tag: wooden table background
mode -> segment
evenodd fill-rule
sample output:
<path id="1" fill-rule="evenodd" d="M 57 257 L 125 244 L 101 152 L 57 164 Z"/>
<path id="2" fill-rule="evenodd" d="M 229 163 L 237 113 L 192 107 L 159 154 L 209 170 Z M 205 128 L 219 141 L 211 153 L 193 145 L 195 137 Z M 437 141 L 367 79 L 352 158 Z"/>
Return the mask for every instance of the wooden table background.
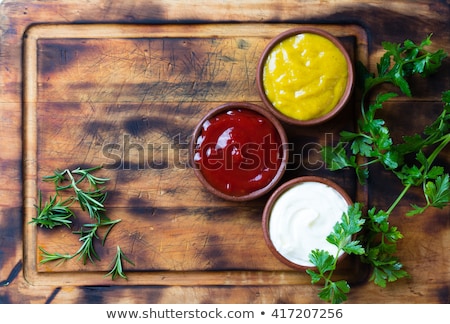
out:
<path id="1" fill-rule="evenodd" d="M 317 287 L 308 285 L 201 286 L 196 283 L 191 286 L 57 286 L 33 286 L 23 278 L 23 236 L 24 230 L 22 144 L 23 127 L 22 114 L 23 76 L 22 63 L 23 35 L 27 28 L 36 23 L 136 23 L 147 24 L 223 22 L 276 23 L 355 24 L 363 28 L 368 36 L 369 62 L 373 72 L 380 55 L 382 41 L 400 42 L 408 38 L 418 42 L 433 32 L 433 48 L 442 48 L 450 53 L 450 6 L 448 1 L 268 1 L 197 1 L 190 3 L 182 1 L 95 1 L 3 1 L 0 5 L 0 28 L 1 32 L 0 55 L 0 110 L 1 118 L 0 153 L 0 303 L 259 303 L 317 303 Z M 349 296 L 349 303 L 450 303 L 450 220 L 449 209 L 431 211 L 426 214 L 408 219 L 403 214 L 411 202 L 421 198 L 413 191 L 391 219 L 405 235 L 399 246 L 399 255 L 411 277 L 389 285 L 384 290 L 368 282 L 354 287 Z M 415 127 L 420 129 L 439 110 L 441 93 L 450 88 L 449 63 L 448 58 L 439 73 L 426 80 L 414 80 L 413 90 L 414 98 L 398 98 L 389 104 L 383 116 L 396 125 L 392 131 L 397 137 Z M 388 175 L 379 170 L 380 174 L 369 183 L 369 203 L 381 207 L 389 206 L 391 197 L 401 189 Z M 449 172 L 450 153 L 447 147 L 438 161 Z M 415 117 L 403 119 L 405 115 Z"/>

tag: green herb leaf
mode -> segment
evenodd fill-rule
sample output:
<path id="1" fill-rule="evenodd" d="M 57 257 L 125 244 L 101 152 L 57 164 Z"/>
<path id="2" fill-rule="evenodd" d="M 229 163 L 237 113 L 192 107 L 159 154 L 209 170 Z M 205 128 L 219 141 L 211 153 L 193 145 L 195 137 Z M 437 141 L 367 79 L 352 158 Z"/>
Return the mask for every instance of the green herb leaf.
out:
<path id="1" fill-rule="evenodd" d="M 33 218 L 29 223 L 33 223 L 46 228 L 51 229 L 58 226 L 64 225 L 70 228 L 72 222 L 71 218 L 74 217 L 74 213 L 69 208 L 73 200 L 70 199 L 62 201 L 63 200 L 58 200 L 56 195 L 52 197 L 50 196 L 49 200 L 43 207 L 42 196 L 40 190 L 38 196 L 39 201 L 38 206 L 35 206 L 37 213 L 37 217 Z"/>
<path id="2" fill-rule="evenodd" d="M 77 256 L 85 265 L 88 259 L 93 263 L 100 260 L 100 257 L 96 250 L 96 241 L 100 239 L 98 232 L 99 228 L 104 227 L 108 227 L 101 242 L 104 246 L 107 237 L 114 226 L 122 220 L 109 220 L 104 214 L 105 210 L 104 201 L 106 200 L 107 194 L 104 187 L 98 186 L 104 184 L 110 179 L 95 176 L 91 173 L 101 168 L 101 166 L 85 169 L 77 168 L 73 170 L 66 169 L 62 171 L 57 169 L 53 175 L 44 177 L 42 181 L 53 182 L 57 193 L 54 197 L 50 197 L 50 201 L 42 208 L 42 198 L 39 191 L 39 204 L 36 208 L 39 215 L 30 222 L 35 223 L 48 228 L 52 228 L 59 225 L 65 225 L 70 228 L 71 223 L 70 218 L 75 215 L 69 208 L 74 201 L 78 201 L 83 211 L 87 211 L 90 217 L 97 222 L 82 225 L 79 231 L 73 231 L 74 234 L 80 235 L 79 240 L 82 244 L 74 254 L 51 253 L 40 247 L 42 259 L 40 263 L 45 263 L 53 261 L 63 262 Z M 118 245 L 117 252 L 114 263 L 114 268 L 107 274 L 112 276 L 113 281 L 117 275 L 126 279 L 122 266 L 122 260 L 132 263 L 123 253 Z M 74 193 L 66 200 L 56 199 L 62 193 L 70 190 Z"/>
<path id="3" fill-rule="evenodd" d="M 389 129 L 384 120 L 376 117 L 377 112 L 382 109 L 385 102 L 397 96 L 395 92 L 378 93 L 374 101 L 366 108 L 366 96 L 377 86 L 384 83 L 390 83 L 398 87 L 399 91 L 408 96 L 412 95 L 408 79 L 413 75 L 428 76 L 438 70 L 447 54 L 442 49 L 432 52 L 425 48 L 431 44 L 431 34 L 418 44 L 409 39 L 401 43 L 383 42 L 384 53 L 377 64 L 377 75 L 373 74 L 362 64 L 358 63 L 356 67 L 358 84 L 362 85 L 361 118 L 357 121 L 358 131 L 340 131 L 340 139 L 334 147 L 326 146 L 321 150 L 327 167 L 332 171 L 353 167 L 360 182 L 364 183 L 369 177 L 369 166 L 377 162 L 398 177 L 404 186 L 403 190 L 387 210 L 378 210 L 374 207 L 368 210 L 365 217 L 359 216 L 365 223 L 348 223 L 344 217 L 343 222 L 334 227 L 327 240 L 346 252 L 359 255 L 362 261 L 371 265 L 374 270 L 371 279 L 376 284 L 384 288 L 388 283 L 408 275 L 395 254 L 397 250 L 397 242 L 404 237 L 396 226 L 392 226 L 389 221 L 390 215 L 412 186 L 422 186 L 426 203 L 422 206 L 412 203 L 412 209 L 407 216 L 423 213 L 428 207 L 445 208 L 450 201 L 449 175 L 445 173 L 443 167 L 433 165 L 437 156 L 450 142 L 450 89 L 442 94 L 443 109 L 441 114 L 419 134 L 405 135 L 402 143 L 395 144 L 391 137 Z M 311 260 L 318 264 L 318 272 L 309 272 L 315 284 L 323 279 L 325 286 L 319 295 L 323 300 L 334 301 L 344 301 L 347 288 L 344 282 L 334 283 L 326 273 L 334 270 L 330 259 L 325 255 L 312 254 Z M 358 239 L 345 241 L 345 233 L 358 232 Z M 414 163 L 406 163 L 410 154 L 416 157 Z M 356 225 L 353 231 L 346 225 Z M 424 152 L 432 150 L 428 157 Z"/>
<path id="4" fill-rule="evenodd" d="M 365 221 L 362 217 L 361 204 L 357 203 L 349 206 L 348 210 L 341 216 L 341 221 L 335 224 L 332 232 L 327 236 L 327 241 L 338 248 L 336 254 L 332 255 L 327 251 L 318 249 L 311 251 L 309 258 L 310 262 L 317 267 L 317 271 L 309 269 L 305 272 L 310 275 L 312 284 L 315 284 L 322 280 L 324 281 L 324 286 L 320 291 L 318 295 L 320 299 L 333 303 L 340 303 L 346 300 L 345 294 L 349 293 L 350 288 L 347 282 L 343 280 L 336 282 L 332 281 L 332 275 L 336 267 L 337 261 L 342 251 L 352 254 L 364 254 L 365 250 L 358 240 L 353 241 L 351 236 L 360 232 Z"/>
<path id="5" fill-rule="evenodd" d="M 39 262 L 42 264 L 49 262 L 55 261 L 59 261 L 59 263 L 63 262 L 72 258 L 73 258 L 73 255 L 68 254 L 54 253 L 50 253 L 41 247 L 39 247 L 40 252 L 41 250 L 41 256 L 44 258 Z"/>
<path id="6" fill-rule="evenodd" d="M 360 241 L 356 240 L 355 241 L 351 241 L 346 244 L 343 248 L 344 251 L 349 254 L 361 255 L 365 253 L 365 250 L 361 244 Z"/>
<path id="7" fill-rule="evenodd" d="M 336 282 L 332 282 L 328 285 L 321 289 L 321 290 L 318 295 L 321 300 L 327 301 L 333 304 L 339 304 L 347 300 L 347 294 L 348 294 L 350 290 L 350 286 L 348 284 L 345 280 L 341 280 Z"/>
<path id="8" fill-rule="evenodd" d="M 345 149 L 346 143 L 340 142 L 336 147 L 324 146 L 321 152 L 322 156 L 328 167 L 332 171 L 343 169 L 347 167 L 356 167 L 357 165 L 355 158 L 348 158 L 347 153 Z"/>
<path id="9" fill-rule="evenodd" d="M 108 226 L 108 229 L 101 243 L 104 244 L 104 241 L 111 230 L 113 226 L 114 226 L 122 220 L 118 220 L 101 220 L 100 222 L 93 224 L 84 224 L 79 231 L 75 231 L 72 233 L 81 235 L 79 240 L 83 243 L 82 244 L 78 251 L 73 255 L 75 256 L 79 255 L 79 259 L 83 260 L 83 264 L 87 264 L 86 263 L 88 259 L 93 263 L 95 263 L 95 260 L 100 260 L 100 258 L 96 251 L 94 243 L 96 239 L 99 239 L 97 232 L 100 227 L 104 227 Z"/>
<path id="10" fill-rule="evenodd" d="M 425 192 L 428 197 L 431 206 L 442 209 L 450 202 L 450 196 L 449 175 L 447 174 L 444 176 L 438 176 L 434 182 L 431 181 L 427 183 L 426 187 Z"/>
<path id="11" fill-rule="evenodd" d="M 127 280 L 128 279 L 124 272 L 123 267 L 123 259 L 134 266 L 134 263 L 128 258 L 125 255 L 121 249 L 120 246 L 117 246 L 117 251 L 112 263 L 112 269 L 104 276 L 111 276 L 112 281 L 113 280 L 118 276 L 122 278 Z"/>
<path id="12" fill-rule="evenodd" d="M 75 193 L 74 200 L 78 201 L 83 211 L 87 211 L 90 217 L 99 221 L 104 217 L 105 210 L 104 205 L 107 195 L 103 187 L 98 187 L 106 182 L 110 179 L 98 177 L 93 175 L 92 172 L 98 170 L 102 167 L 100 166 L 85 169 L 77 168 L 73 170 L 66 169 L 62 171 L 58 170 L 54 171 L 54 175 L 44 177 L 43 180 L 46 181 L 54 182 L 56 191 L 59 192 L 71 189 Z M 87 188 L 82 186 L 85 181 L 89 184 Z"/>
<path id="13" fill-rule="evenodd" d="M 308 274 L 311 276 L 311 283 L 314 284 L 318 283 L 322 278 L 322 276 L 314 271 L 315 270 L 307 269 L 306 272 Z"/>
<path id="14" fill-rule="evenodd" d="M 335 269 L 334 260 L 333 256 L 329 254 L 329 252 L 328 251 L 320 250 L 312 250 L 309 257 L 311 263 L 313 263 L 318 269 L 321 275 L 329 271 L 331 271 Z"/>
<path id="15" fill-rule="evenodd" d="M 377 266 L 374 269 L 370 280 L 373 280 L 375 284 L 383 288 L 387 287 L 386 286 L 387 282 L 393 282 L 401 278 L 408 277 L 407 272 L 402 269 L 402 265 L 394 259 L 387 261 L 383 264 Z"/>

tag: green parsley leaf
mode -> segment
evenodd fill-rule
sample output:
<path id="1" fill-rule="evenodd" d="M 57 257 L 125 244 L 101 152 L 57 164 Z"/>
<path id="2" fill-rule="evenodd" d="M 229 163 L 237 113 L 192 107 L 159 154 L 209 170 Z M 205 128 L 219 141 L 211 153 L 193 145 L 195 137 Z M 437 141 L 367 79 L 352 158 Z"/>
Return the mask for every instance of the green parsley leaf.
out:
<path id="1" fill-rule="evenodd" d="M 337 261 L 342 251 L 351 254 L 357 254 L 361 255 L 366 252 L 358 240 L 352 240 L 352 236 L 360 232 L 365 221 L 362 217 L 362 206 L 358 203 L 349 206 L 348 210 L 341 216 L 341 221 L 335 224 L 332 232 L 327 236 L 327 241 L 338 248 L 335 255 L 331 255 L 328 251 L 316 249 L 310 252 L 309 258 L 310 262 L 316 266 L 317 271 L 309 269 L 305 272 L 311 276 L 311 283 L 315 284 L 323 280 L 325 286 L 320 290 L 318 295 L 320 299 L 333 303 L 341 303 L 347 299 L 346 295 L 350 289 L 348 283 L 344 280 L 333 282 L 332 275 L 337 266 Z"/>
<path id="2" fill-rule="evenodd" d="M 334 304 L 339 304 L 347 300 L 347 295 L 350 290 L 350 286 L 348 284 L 345 280 L 335 282 L 331 282 L 329 285 L 322 288 L 318 295 L 320 299 L 325 300 L 323 301 L 328 301 Z"/>
<path id="3" fill-rule="evenodd" d="M 387 210 L 378 210 L 374 207 L 367 211 L 366 220 L 356 240 L 343 244 L 344 229 L 336 225 L 329 237 L 329 241 L 345 251 L 359 254 L 362 261 L 371 265 L 374 269 L 372 279 L 376 285 L 385 287 L 386 283 L 408 276 L 401 263 L 395 256 L 397 249 L 397 242 L 404 237 L 397 227 L 390 224 L 389 219 L 390 215 L 411 187 L 422 187 L 426 203 L 422 206 L 416 203 L 412 204 L 412 209 L 406 216 L 421 214 L 429 207 L 443 208 L 448 206 L 450 200 L 449 175 L 442 166 L 433 165 L 437 156 L 450 142 L 450 89 L 442 94 L 443 109 L 440 115 L 419 134 L 406 134 L 400 143 L 394 143 L 385 121 L 377 116 L 378 111 L 382 109 L 385 102 L 397 96 L 395 92 L 378 93 L 373 101 L 366 106 L 366 97 L 377 86 L 384 83 L 390 83 L 398 87 L 399 91 L 407 96 L 412 96 L 408 79 L 414 75 L 426 77 L 437 71 L 447 54 L 441 49 L 432 52 L 426 48 L 432 44 L 430 35 L 418 43 L 408 39 L 401 43 L 383 42 L 384 53 L 377 64 L 377 74 L 371 73 L 363 64 L 358 63 L 356 67 L 358 84 L 362 86 L 361 117 L 357 122 L 358 131 L 340 131 L 341 140 L 332 147 L 325 147 L 321 150 L 326 164 L 332 171 L 347 168 L 353 168 L 360 182 L 365 183 L 369 177 L 369 166 L 378 162 L 388 171 L 392 171 L 405 187 Z M 323 297 L 333 298 L 333 285 L 324 278 L 327 289 L 321 292 Z"/>
<path id="4" fill-rule="evenodd" d="M 343 169 L 347 167 L 356 167 L 357 165 L 356 161 L 354 157 L 348 157 L 347 152 L 345 148 L 346 144 L 344 143 L 339 143 L 336 147 L 326 146 L 322 149 L 321 153 L 324 160 L 330 170 L 334 171 Z"/>
<path id="5" fill-rule="evenodd" d="M 322 250 L 312 250 L 309 257 L 311 263 L 312 263 L 317 267 L 320 272 L 320 274 L 323 274 L 329 271 L 331 271 L 335 269 L 334 260 L 332 255 L 330 255 L 328 251 Z"/>
<path id="6" fill-rule="evenodd" d="M 449 178 L 448 173 L 444 176 L 438 176 L 435 180 L 435 182 L 431 181 L 427 182 L 425 189 L 425 193 L 429 201 L 431 206 L 442 209 L 450 202 Z"/>

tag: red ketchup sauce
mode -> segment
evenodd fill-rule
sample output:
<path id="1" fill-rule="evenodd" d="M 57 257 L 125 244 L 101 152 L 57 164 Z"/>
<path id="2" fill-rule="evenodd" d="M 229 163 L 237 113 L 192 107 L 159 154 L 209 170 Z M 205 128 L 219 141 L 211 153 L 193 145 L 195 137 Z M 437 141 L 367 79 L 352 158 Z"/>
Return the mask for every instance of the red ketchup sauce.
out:
<path id="1" fill-rule="evenodd" d="M 218 114 L 203 123 L 201 132 L 196 142 L 194 160 L 205 178 L 213 187 L 225 194 L 235 196 L 243 196 L 267 186 L 275 176 L 280 166 L 282 159 L 281 139 L 275 127 L 266 117 L 247 109 L 232 109 Z"/>

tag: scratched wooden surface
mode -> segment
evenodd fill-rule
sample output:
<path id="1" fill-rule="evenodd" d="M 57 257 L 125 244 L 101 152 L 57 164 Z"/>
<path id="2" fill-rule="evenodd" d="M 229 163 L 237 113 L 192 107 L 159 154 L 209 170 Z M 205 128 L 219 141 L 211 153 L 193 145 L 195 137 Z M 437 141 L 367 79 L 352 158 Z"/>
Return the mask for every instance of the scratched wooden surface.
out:
<path id="1" fill-rule="evenodd" d="M 194 175 L 188 163 L 188 142 L 197 123 L 211 108 L 229 101 L 249 101 L 261 104 L 255 81 L 257 63 L 262 50 L 272 37 L 296 25 L 288 24 L 242 24 L 175 26 L 85 25 L 83 30 L 77 25 L 35 26 L 26 33 L 24 63 L 24 158 L 27 162 L 24 169 L 25 224 L 36 215 L 37 188 L 42 192 L 44 201 L 54 194 L 54 186 L 39 180 L 59 168 L 104 165 L 103 175 L 111 179 L 106 188 L 111 188 L 106 205 L 108 218 L 124 220 L 109 234 L 106 247 L 98 249 L 103 262 L 88 263 L 70 262 L 57 266 L 53 263 L 39 264 L 40 257 L 34 258 L 39 246 L 48 251 L 69 253 L 78 249 L 78 235 L 67 235 L 68 229 L 47 231 L 25 225 L 24 236 L 26 256 L 24 265 L 25 277 L 35 285 L 49 284 L 102 285 L 111 281 L 91 272 L 107 271 L 117 243 L 135 263 L 135 267 L 127 267 L 128 279 L 115 282 L 124 285 L 149 284 L 275 284 L 309 284 L 309 277 L 304 273 L 290 271 L 273 257 L 264 242 L 261 229 L 261 216 L 267 196 L 256 201 L 244 203 L 230 203 L 209 194 Z M 356 105 L 353 99 L 340 117 L 325 125 L 311 129 L 287 128 L 289 140 L 294 146 L 284 180 L 306 174 L 325 175 L 345 187 L 354 200 L 364 200 L 353 173 L 331 173 L 326 171 L 317 153 L 319 146 L 337 136 L 340 128 L 354 129 Z M 367 62 L 367 45 L 365 32 L 357 26 L 326 25 L 322 27 L 340 38 L 354 59 Z M 354 281 L 360 281 L 366 274 L 355 271 L 348 276 Z M 87 222 L 78 212 L 78 225 Z M 347 273 L 355 266 L 350 263 L 343 272 Z"/>
<path id="2" fill-rule="evenodd" d="M 231 3 L 225 7 L 219 3 L 198 1 L 188 6 L 173 0 L 150 5 L 143 1 L 131 1 L 119 5 L 104 1 L 67 1 L 61 2 L 5 1 L 1 4 L 0 91 L 1 125 L 0 244 L 0 301 L 4 303 L 85 302 L 170 303 L 203 302 L 228 303 L 294 303 L 317 302 L 317 288 L 308 284 L 305 274 L 292 272 L 274 260 L 262 242 L 258 216 L 263 200 L 244 205 L 225 203 L 204 193 L 186 166 L 186 152 L 183 148 L 193 126 L 204 111 L 219 103 L 237 99 L 259 102 L 252 84 L 252 63 L 272 33 L 291 24 L 328 24 L 324 27 L 339 35 L 356 59 L 366 60 L 372 70 L 380 54 L 380 41 L 419 40 L 432 31 L 434 47 L 450 51 L 449 4 L 442 1 L 405 2 L 359 1 L 306 1 L 296 2 L 252 1 Z M 108 246 L 101 250 L 103 263 L 83 266 L 74 262 L 59 267 L 38 265 L 36 247 L 75 249 L 76 243 L 66 232 L 37 231 L 26 225 L 29 193 L 38 188 L 49 194 L 49 188 L 35 180 L 35 187 L 27 176 L 38 179 L 61 165 L 94 165 L 98 163 L 111 163 L 105 171 L 115 185 L 108 200 L 112 217 L 125 219 L 111 234 L 111 243 L 121 242 L 137 265 L 130 268 L 130 282 L 105 280 L 102 276 L 113 250 Z M 399 256 L 412 276 L 382 289 L 364 281 L 365 272 L 349 260 L 339 274 L 357 282 L 348 298 L 350 303 L 448 303 L 450 299 L 450 221 L 448 208 L 414 218 L 403 217 L 408 204 L 422 199 L 413 191 L 392 218 L 406 236 L 400 245 Z M 440 93 L 449 88 L 448 59 L 439 73 L 426 81 L 414 80 L 414 99 L 398 98 L 390 104 L 384 116 L 393 126 L 394 136 L 398 137 L 412 129 L 420 129 L 438 113 Z M 93 29 L 74 28 L 82 36 L 76 39 L 57 34 L 63 29 L 52 25 L 37 42 L 23 37 L 30 25 L 64 23 L 73 29 L 74 23 L 111 23 L 133 29 L 132 36 L 111 37 L 111 25 L 106 26 L 100 37 L 88 37 Z M 369 204 L 385 207 L 401 187 L 383 171 L 375 170 L 380 173 L 368 185 Z M 298 146 L 324 140 L 324 130 L 300 131 L 287 127 Z M 349 174 L 331 174 L 324 170 L 315 170 L 337 180 L 356 197 L 365 198 Z M 353 106 L 333 123 L 332 132 L 338 132 L 341 127 L 352 127 Z M 102 151 L 107 143 L 131 147 L 128 159 L 118 159 L 115 151 Z M 142 159 L 137 145 L 144 146 L 150 142 L 158 145 L 151 160 L 147 155 Z M 36 119 L 23 119 L 22 113 L 31 97 Z M 36 61 L 27 59 L 27 42 L 35 44 Z M 438 161 L 449 168 L 450 154 L 447 149 Z M 157 23 L 158 27 L 140 29 L 136 38 L 134 27 Z M 37 94 L 23 89 L 35 80 Z M 208 23 L 186 32 L 185 24 Z M 237 22 L 242 28 L 227 27 L 222 22 Z M 35 159 L 30 163 L 22 163 L 28 153 Z M 31 28 L 27 36 L 42 35 Z M 175 37 L 170 40 L 161 40 L 166 33 Z M 156 82 L 149 76 L 159 75 Z"/>

